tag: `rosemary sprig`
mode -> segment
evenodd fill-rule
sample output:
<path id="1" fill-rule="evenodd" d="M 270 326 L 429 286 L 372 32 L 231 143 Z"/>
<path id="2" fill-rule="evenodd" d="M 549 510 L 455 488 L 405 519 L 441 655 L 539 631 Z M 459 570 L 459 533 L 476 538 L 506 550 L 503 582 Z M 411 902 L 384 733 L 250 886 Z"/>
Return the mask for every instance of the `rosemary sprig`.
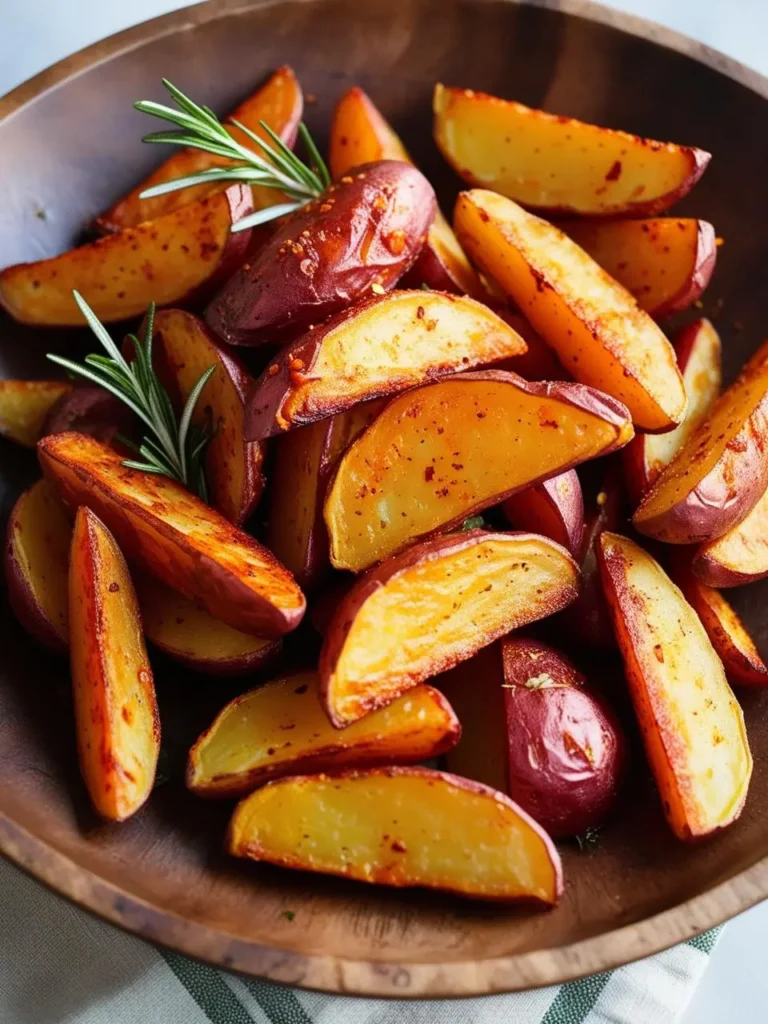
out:
<path id="1" fill-rule="evenodd" d="M 167 392 L 160 382 L 152 366 L 152 346 L 154 315 L 154 303 L 148 309 L 143 341 L 134 335 L 129 335 L 135 355 L 131 362 L 127 361 L 100 321 L 80 294 L 74 290 L 74 298 L 89 326 L 108 354 L 88 354 L 82 365 L 55 354 L 48 354 L 47 358 L 71 372 L 105 388 L 132 409 L 150 431 L 138 447 L 124 437 L 120 439 L 145 460 L 126 460 L 122 465 L 178 480 L 207 501 L 207 494 L 202 458 L 211 435 L 206 429 L 192 423 L 192 416 L 203 388 L 216 369 L 213 365 L 203 373 L 190 393 L 178 422 Z"/>
<path id="2" fill-rule="evenodd" d="M 210 168 L 194 174 L 150 187 L 140 194 L 140 198 L 149 198 L 190 186 L 223 181 L 237 181 L 279 190 L 287 197 L 287 202 L 279 203 L 245 217 L 233 226 L 232 231 L 242 231 L 294 211 L 320 195 L 331 182 L 327 167 L 303 121 L 299 126 L 299 133 L 309 155 L 309 164 L 304 164 L 263 120 L 259 123 L 272 144 L 261 139 L 241 122 L 232 119 L 230 123 L 239 129 L 258 147 L 261 153 L 238 142 L 208 106 L 199 106 L 168 80 L 162 82 L 179 109 L 150 101 L 139 101 L 134 104 L 136 109 L 177 126 L 178 130 L 153 132 L 144 137 L 143 142 L 171 144 L 199 149 L 234 162 L 234 165 Z"/>

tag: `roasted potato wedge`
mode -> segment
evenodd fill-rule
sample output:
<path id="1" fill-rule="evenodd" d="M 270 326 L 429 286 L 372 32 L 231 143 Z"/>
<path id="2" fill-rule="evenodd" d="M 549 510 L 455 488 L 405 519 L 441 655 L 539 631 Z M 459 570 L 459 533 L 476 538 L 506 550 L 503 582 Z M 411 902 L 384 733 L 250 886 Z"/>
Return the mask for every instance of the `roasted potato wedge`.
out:
<path id="1" fill-rule="evenodd" d="M 557 225 L 595 260 L 605 271 L 633 295 L 641 308 L 657 319 L 686 309 L 698 299 L 709 283 L 716 264 L 717 250 L 715 231 L 711 224 L 702 220 L 665 217 L 655 219 L 596 221 L 565 221 Z"/>
<path id="2" fill-rule="evenodd" d="M 94 807 L 104 819 L 120 822 L 134 814 L 148 798 L 154 783 L 160 744 L 160 726 L 152 673 L 143 639 L 138 604 L 125 560 L 111 533 L 88 507 L 78 509 L 72 541 L 69 571 L 69 607 L 71 626 L 71 665 L 80 769 Z"/>
<path id="3" fill-rule="evenodd" d="M 665 335 L 629 292 L 606 273 L 578 245 L 551 224 L 532 215 L 511 200 L 492 192 L 476 190 L 458 195 L 453 224 L 463 246 L 480 269 L 489 273 L 501 286 L 575 379 L 609 393 L 627 406 L 637 427 L 653 433 L 670 430 L 682 421 L 686 410 L 686 395 L 673 350 Z"/>
<path id="4" fill-rule="evenodd" d="M 338 179 L 358 165 L 384 159 L 398 160 L 413 163 L 399 138 L 377 109 L 364 91 L 358 87 L 352 87 L 339 100 L 332 120 L 329 145 L 329 166 L 334 179 Z M 414 266 L 408 274 L 407 286 L 417 287 L 423 283 L 436 290 L 467 294 L 482 300 L 487 293 L 461 247 L 452 229 L 438 208 L 423 249 Z"/>
<path id="5" fill-rule="evenodd" d="M 153 365 L 179 411 L 202 375 L 210 366 L 215 367 L 215 372 L 205 386 L 195 409 L 194 421 L 211 424 L 212 436 L 205 453 L 205 464 L 211 504 L 236 526 L 244 523 L 256 509 L 264 487 L 263 473 L 264 449 L 258 442 L 246 441 L 244 432 L 246 407 L 253 380 L 245 366 L 216 340 L 203 322 L 193 315 L 181 310 L 162 310 L 155 315 L 153 345 Z"/>
<path id="6" fill-rule="evenodd" d="M 91 437 L 73 432 L 44 437 L 38 444 L 38 455 L 45 475 L 53 482 L 64 502 L 73 509 L 85 503 L 107 524 L 128 556 L 144 570 L 192 600 L 199 601 L 209 613 L 241 631 L 272 638 L 293 630 L 299 623 L 305 611 L 305 598 L 292 577 L 269 551 L 171 479 L 124 467 L 121 456 Z"/>
<path id="7" fill-rule="evenodd" d="M 562 871 L 558 854 L 547 834 L 507 797 L 480 784 L 424 768 L 381 768 L 335 775 L 298 776 L 271 782 L 239 803 L 230 825 L 226 846 L 232 855 L 395 887 L 426 887 L 477 898 L 506 902 L 527 901 L 551 907 L 562 893 Z"/>
<path id="8" fill-rule="evenodd" d="M 448 162 L 465 181 L 482 188 L 489 188 L 528 207 L 557 214 L 572 213 L 594 216 L 649 216 L 663 212 L 689 192 L 705 171 L 711 155 L 696 148 L 651 140 L 552 114 L 472 90 L 446 87 L 437 83 L 433 100 L 435 141 Z"/>
<path id="9" fill-rule="evenodd" d="M 623 657 L 629 686 L 648 757 L 662 799 L 665 815 L 675 835 L 682 840 L 699 839 L 731 824 L 741 814 L 750 781 L 752 762 L 741 709 L 730 690 L 722 665 L 697 614 L 651 556 L 631 540 L 605 531 L 601 536 L 599 552 L 600 568 L 618 642 Z"/>
<path id="10" fill-rule="evenodd" d="M 360 571 L 417 540 L 462 522 L 465 518 L 499 502 L 515 492 L 584 461 L 620 448 L 634 434 L 627 410 L 614 399 L 581 385 L 566 383 L 531 383 L 504 371 L 485 371 L 457 376 L 413 390 L 392 400 L 369 428 L 350 447 L 340 461 L 326 499 L 324 514 L 330 537 L 333 566 Z"/>
<path id="11" fill-rule="evenodd" d="M 388 560 L 359 580 L 344 597 L 326 634 L 320 658 L 321 695 L 331 722 L 339 729 L 391 701 L 410 688 L 462 661 L 509 631 L 560 611 L 577 596 L 579 581 L 578 567 L 565 549 L 542 536 L 524 533 L 499 533 L 471 530 L 430 539 Z"/>
<path id="12" fill-rule="evenodd" d="M 554 838 L 576 835 L 600 824 L 615 805 L 624 775 L 626 760 L 626 740 L 616 718 L 604 700 L 590 687 L 570 660 L 550 646 L 525 637 L 509 636 L 434 681 L 447 697 L 462 722 L 462 739 L 444 757 L 447 770 L 493 786 L 510 796 Z"/>
<path id="13" fill-rule="evenodd" d="M 527 344 L 507 323 L 486 306 L 470 298 L 441 292 L 401 291 L 374 297 L 341 313 L 284 348 L 257 381 L 248 407 L 247 436 L 258 440 L 344 411 L 362 401 L 397 393 L 445 375 L 485 365 L 523 353 Z"/>
<path id="14" fill-rule="evenodd" d="M 129 407 L 103 387 L 93 384 L 79 383 L 63 393 L 50 408 L 43 423 L 41 436 L 71 431 L 88 434 L 108 444 L 119 444 L 116 435 L 132 438 L 138 419 Z"/>
<path id="15" fill-rule="evenodd" d="M 685 326 L 676 336 L 674 347 L 688 398 L 688 405 L 685 419 L 675 430 L 660 435 L 638 434 L 623 451 L 627 486 L 634 503 L 638 504 L 664 468 L 669 464 L 692 433 L 710 412 L 720 393 L 721 385 L 721 343 L 716 330 L 707 319 L 699 319 Z"/>
<path id="16" fill-rule="evenodd" d="M 768 492 L 766 490 L 743 521 L 716 539 L 703 544 L 698 548 L 693 561 L 693 569 L 697 577 L 710 586 L 724 588 L 748 584 L 768 577 Z"/>
<path id="17" fill-rule="evenodd" d="M 418 257 L 437 208 L 433 189 L 425 177 L 411 165 L 396 161 L 386 160 L 356 167 L 316 199 L 289 216 L 251 262 L 236 271 L 206 309 L 206 321 L 218 336 L 230 344 L 253 345 L 275 341 L 280 334 L 297 335 L 377 290 L 390 291 Z"/>
<path id="18" fill-rule="evenodd" d="M 77 289 L 103 324 L 143 315 L 151 301 L 162 307 L 200 300 L 231 275 L 247 254 L 252 230 L 231 233 L 232 224 L 253 211 L 251 189 L 239 184 L 206 198 L 187 204 L 162 217 L 97 240 L 53 258 L 11 266 L 0 272 L 0 305 L 18 322 L 36 326 L 81 326 L 83 317 L 71 293 Z"/>
<path id="19" fill-rule="evenodd" d="M 130 192 L 96 219 L 95 224 L 102 232 L 115 232 L 169 214 L 188 202 L 200 199 L 222 189 L 222 183 L 193 186 L 152 198 L 141 199 L 140 194 L 148 188 L 215 167 L 228 165 L 231 161 L 198 149 L 189 148 L 178 150 Z M 301 88 L 291 68 L 286 65 L 277 69 L 262 87 L 231 112 L 227 120 L 237 120 L 265 141 L 270 141 L 259 124 L 263 119 L 290 148 L 294 145 L 303 110 L 303 100 Z M 273 192 L 258 187 L 253 190 L 256 209 L 275 202 Z M 252 141 L 234 125 L 229 124 L 226 129 L 239 142 L 249 147 L 253 145 Z"/>
<path id="20" fill-rule="evenodd" d="M 511 496 L 503 504 L 503 511 L 510 524 L 516 529 L 544 535 L 564 547 L 575 557 L 579 557 L 584 529 L 584 504 L 581 486 L 576 471 L 571 469 Z"/>
<path id="21" fill-rule="evenodd" d="M 768 670 L 756 646 L 736 612 L 719 591 L 708 586 L 698 579 L 691 569 L 690 554 L 679 548 L 672 551 L 671 576 L 699 617 L 716 652 L 720 658 L 731 682 L 752 686 L 768 686 Z"/>
<path id="22" fill-rule="evenodd" d="M 72 526 L 53 486 L 45 480 L 40 480 L 20 496 L 11 513 L 8 524 L 4 558 L 5 577 L 9 601 L 18 621 L 34 638 L 52 650 L 65 653 L 69 642 L 67 580 Z"/>
<path id="23" fill-rule="evenodd" d="M 526 352 L 496 363 L 496 368 L 510 370 L 530 381 L 572 380 L 572 376 L 566 371 L 554 353 L 521 315 L 508 309 L 497 308 L 496 312 L 514 330 L 523 338 L 527 347 Z"/>
<path id="24" fill-rule="evenodd" d="M 412 764 L 441 754 L 457 742 L 462 728 L 446 699 L 430 686 L 419 686 L 396 701 L 343 730 L 335 730 L 330 724 L 319 699 L 317 674 L 308 672 L 280 679 L 235 698 L 223 710 L 190 750 L 187 773 L 187 787 L 200 796 L 218 798 L 241 797 L 274 777 L 387 764 Z"/>
<path id="25" fill-rule="evenodd" d="M 340 457 L 356 437 L 371 423 L 384 407 L 386 400 L 375 400 L 357 405 L 338 415 L 286 433 L 275 441 L 276 450 L 270 480 L 270 499 L 267 529 L 267 546 L 292 573 L 301 586 L 308 589 L 316 586 L 330 568 L 328 536 L 323 516 L 323 505 L 331 474 Z"/>
<path id="26" fill-rule="evenodd" d="M 266 639 L 242 632 L 213 617 L 199 602 L 191 600 L 152 577 L 142 573 L 136 575 L 135 581 L 145 635 L 157 648 L 175 660 L 198 672 L 219 676 L 235 676 L 247 674 L 265 666 L 279 654 L 282 646 L 280 639 Z"/>
<path id="27" fill-rule="evenodd" d="M 672 461 L 665 467 L 643 499 L 633 518 L 636 529 L 643 534 L 674 544 L 705 543 L 722 536 L 746 518 L 768 487 L 768 341 L 751 359 L 740 376 L 712 407 L 709 414 L 689 436 Z"/>
<path id="28" fill-rule="evenodd" d="M 28 447 L 34 447 L 44 432 L 44 423 L 51 408 L 72 389 L 72 385 L 64 381 L 43 381 L 1 380 L 0 385 L 0 435 Z"/>

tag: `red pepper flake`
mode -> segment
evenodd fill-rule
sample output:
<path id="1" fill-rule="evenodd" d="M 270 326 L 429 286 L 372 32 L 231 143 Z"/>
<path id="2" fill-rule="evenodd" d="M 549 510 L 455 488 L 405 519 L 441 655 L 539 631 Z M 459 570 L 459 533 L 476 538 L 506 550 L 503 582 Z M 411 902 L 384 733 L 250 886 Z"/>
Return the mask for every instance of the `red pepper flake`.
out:
<path id="1" fill-rule="evenodd" d="M 425 315 L 425 311 L 423 306 L 419 306 L 417 309 L 417 313 L 416 314 L 418 319 L 423 319 Z"/>
<path id="2" fill-rule="evenodd" d="M 618 181 L 622 172 L 622 164 L 619 160 L 615 161 L 605 177 L 605 181 Z"/>
<path id="3" fill-rule="evenodd" d="M 395 852 L 401 853 L 405 853 L 407 850 L 406 844 L 400 839 L 394 839 L 391 844 L 391 849 Z"/>
<path id="4" fill-rule="evenodd" d="M 426 482 L 431 482 L 434 477 L 434 473 L 435 471 L 433 466 L 429 466 L 425 469 L 424 476 Z"/>

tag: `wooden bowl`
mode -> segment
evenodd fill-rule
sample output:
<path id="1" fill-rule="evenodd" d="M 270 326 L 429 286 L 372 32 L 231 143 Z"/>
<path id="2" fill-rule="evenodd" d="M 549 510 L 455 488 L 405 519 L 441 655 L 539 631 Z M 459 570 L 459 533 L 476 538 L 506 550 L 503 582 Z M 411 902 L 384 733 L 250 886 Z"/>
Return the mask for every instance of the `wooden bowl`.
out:
<path id="1" fill-rule="evenodd" d="M 641 756 L 620 813 L 590 854 L 563 846 L 567 892 L 557 911 L 532 914 L 415 892 L 399 892 L 239 862 L 222 854 L 222 838 L 229 808 L 203 802 L 186 793 L 180 777 L 187 747 L 232 692 L 231 685 L 157 665 L 165 741 L 161 770 L 169 777 L 136 819 L 118 827 L 99 823 L 91 812 L 77 770 L 66 665 L 34 647 L 4 607 L 0 634 L 0 850 L 41 880 L 95 913 L 138 934 L 226 968 L 318 990 L 403 997 L 483 994 L 562 982 L 656 952 L 725 920 L 768 895 L 768 695 L 741 691 L 757 766 L 742 820 L 719 837 L 696 846 L 677 843 L 666 826 Z M 679 211 L 709 218 L 726 241 L 703 308 L 722 331 L 728 378 L 763 338 L 768 322 L 766 225 L 768 221 L 768 81 L 697 43 L 635 19 L 577 0 L 544 0 L 539 4 L 470 0 L 214 0 L 131 29 L 58 64 L 0 101 L 0 265 L 52 255 L 68 247 L 93 216 L 141 177 L 162 154 L 138 141 L 149 125 L 131 106 L 136 98 L 163 98 L 159 79 L 165 75 L 198 99 L 226 112 L 278 63 L 290 62 L 314 100 L 306 110 L 314 136 L 324 143 L 334 100 L 351 83 L 360 83 L 402 134 L 411 152 L 448 202 L 458 187 L 431 141 L 430 96 L 435 80 L 489 91 L 557 112 L 651 136 L 700 146 L 714 153 L 711 168 Z M 4 377 L 48 376 L 45 351 L 80 348 L 77 333 L 24 331 L 4 320 L 0 324 L 0 372 Z M 33 456 L 0 441 L 0 495 L 5 516 L 16 493 L 36 472 Z M 768 641 L 767 587 L 757 585 L 735 597 L 764 652 Z"/>

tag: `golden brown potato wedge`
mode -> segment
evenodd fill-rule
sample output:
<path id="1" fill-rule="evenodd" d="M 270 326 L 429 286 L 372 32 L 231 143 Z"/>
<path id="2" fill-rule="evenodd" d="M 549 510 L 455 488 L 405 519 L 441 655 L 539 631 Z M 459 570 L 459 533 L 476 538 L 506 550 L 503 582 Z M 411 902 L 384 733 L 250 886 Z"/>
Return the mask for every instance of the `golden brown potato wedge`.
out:
<path id="1" fill-rule="evenodd" d="M 260 443 L 244 440 L 246 405 L 254 381 L 246 367 L 214 338 L 204 323 L 192 314 L 179 310 L 165 310 L 157 313 L 154 320 L 153 365 L 177 407 L 181 409 L 203 373 L 212 365 L 217 369 L 206 384 L 195 409 L 194 422 L 211 424 L 212 436 L 205 453 L 205 466 L 211 504 L 233 523 L 240 526 L 254 512 L 263 491 L 264 482 L 262 471 L 264 452 Z"/>
<path id="2" fill-rule="evenodd" d="M 146 571 L 193 600 L 199 601 L 208 612 L 237 629 L 265 637 L 279 636 L 297 627 L 305 611 L 305 598 L 292 577 L 269 551 L 171 479 L 124 467 L 121 456 L 94 439 L 78 433 L 64 433 L 45 438 L 38 443 L 38 455 L 45 475 L 54 483 L 62 499 L 72 509 L 86 503 L 107 525 L 130 558 Z"/>
<path id="3" fill-rule="evenodd" d="M 329 145 L 329 164 L 333 179 L 339 179 L 351 169 L 361 164 L 384 159 L 398 160 L 413 163 L 399 138 L 377 109 L 364 91 L 358 87 L 351 87 L 337 103 L 332 122 Z M 487 293 L 458 242 L 451 227 L 438 208 L 428 234 L 424 247 L 413 268 L 409 271 L 406 286 L 417 287 L 423 282 L 433 289 L 466 294 L 482 300 Z"/>
<path id="4" fill-rule="evenodd" d="M 242 632 L 213 617 L 197 602 L 191 600 L 152 577 L 142 573 L 136 575 L 135 581 L 145 635 L 156 647 L 175 660 L 198 672 L 219 676 L 234 676 L 249 673 L 265 666 L 279 654 L 282 644 L 280 639 L 266 639 Z"/>
<path id="5" fill-rule="evenodd" d="M 509 370 L 531 381 L 571 380 L 572 376 L 566 371 L 553 352 L 520 314 L 507 309 L 497 308 L 496 312 L 522 337 L 528 349 L 523 353 L 497 363 L 495 368 Z"/>
<path id="6" fill-rule="evenodd" d="M 401 291 L 374 297 L 339 314 L 284 349 L 257 380 L 248 408 L 247 437 L 258 440 L 344 411 L 362 401 L 398 393 L 441 376 L 493 363 L 525 352 L 526 342 L 501 318 L 484 305 L 468 297 L 439 292 Z"/>
<path id="7" fill-rule="evenodd" d="M 215 167 L 229 165 L 231 161 L 198 149 L 189 148 L 178 150 L 135 188 L 96 219 L 96 225 L 102 232 L 115 232 L 170 213 L 186 203 L 203 198 L 223 188 L 222 183 L 193 186 L 151 198 L 141 199 L 140 195 L 145 189 Z M 303 100 L 301 88 L 291 68 L 285 64 L 272 74 L 264 85 L 235 109 L 226 120 L 237 120 L 265 141 L 270 141 L 258 122 L 263 119 L 290 148 L 294 145 L 303 110 Z M 260 208 L 276 201 L 271 190 L 255 188 L 255 208 Z M 233 125 L 228 125 L 227 130 L 238 141 L 250 148 L 254 145 L 247 135 Z"/>
<path id="8" fill-rule="evenodd" d="M 279 337 L 293 337 L 373 293 L 391 290 L 420 254 L 437 205 L 431 184 L 414 166 L 398 161 L 384 160 L 355 168 L 317 198 L 289 216 L 250 262 L 242 264 L 208 305 L 205 318 L 213 331 L 227 343 L 248 346 L 275 342 Z"/>
<path id="9" fill-rule="evenodd" d="M 447 700 L 429 685 L 419 686 L 400 699 L 342 730 L 332 728 L 319 699 L 317 673 L 307 672 L 280 679 L 235 698 L 221 712 L 190 750 L 187 773 L 187 787 L 200 796 L 218 798 L 241 797 L 274 777 L 387 764 L 412 764 L 444 753 L 458 741 L 462 729 Z"/>
<path id="10" fill-rule="evenodd" d="M 753 767 L 741 709 L 730 690 L 722 664 L 693 608 L 650 555 L 628 538 L 606 532 L 601 535 L 599 557 L 604 586 L 646 752 L 662 798 L 665 815 L 674 833 L 682 840 L 702 838 L 734 822 L 742 811 Z"/>
<path id="11" fill-rule="evenodd" d="M 546 833 L 508 798 L 476 782 L 420 767 L 382 768 L 336 775 L 296 776 L 269 783 L 239 803 L 230 825 L 226 846 L 231 854 L 254 860 L 398 887 L 426 887 L 483 899 L 505 902 L 522 901 L 554 906 L 562 892 L 562 871 L 557 851 Z"/>
<path id="12" fill-rule="evenodd" d="M 681 422 L 686 410 L 686 394 L 672 347 L 662 331 L 625 288 L 610 277 L 590 256 L 555 226 L 527 212 L 511 200 L 489 191 L 476 190 L 459 194 L 454 215 L 454 225 L 461 242 L 474 262 L 497 281 L 548 345 L 554 349 L 561 363 L 577 380 L 609 393 L 628 406 L 636 426 L 650 432 L 666 432 Z"/>
<path id="13" fill-rule="evenodd" d="M 359 572 L 420 538 L 445 529 L 523 489 L 579 463 L 622 447 L 634 434 L 627 411 L 619 402 L 582 385 L 567 383 L 531 383 L 504 371 L 484 371 L 457 376 L 416 389 L 392 400 L 371 426 L 353 443 L 341 459 L 326 498 L 324 513 L 331 544 L 332 565 Z"/>
<path id="14" fill-rule="evenodd" d="M 697 613 L 731 681 L 750 686 L 768 686 L 768 670 L 755 644 L 737 613 L 719 591 L 703 583 L 692 571 L 690 554 L 682 549 L 673 549 L 671 563 L 671 576 L 689 603 Z"/>
<path id="15" fill-rule="evenodd" d="M 716 539 L 702 544 L 698 549 L 693 561 L 693 571 L 702 581 L 710 586 L 723 588 L 744 585 L 768 577 L 768 492 L 766 490 L 743 521 Z"/>
<path id="16" fill-rule="evenodd" d="M 564 547 L 575 557 L 579 557 L 584 529 L 584 504 L 581 486 L 576 471 L 571 469 L 511 496 L 503 504 L 503 511 L 510 524 L 516 529 L 544 535 Z"/>
<path id="17" fill-rule="evenodd" d="M 692 433 L 710 412 L 720 393 L 721 383 L 721 346 L 719 337 L 713 325 L 707 319 L 699 319 L 687 325 L 679 331 L 675 339 L 674 348 L 688 398 L 687 412 L 683 422 L 674 430 L 661 435 L 638 434 L 623 451 L 627 486 L 633 501 L 637 505 L 665 467 L 669 464 Z"/>
<path id="18" fill-rule="evenodd" d="M 657 319 L 688 308 L 699 298 L 709 283 L 716 264 L 717 250 L 715 231 L 711 224 L 702 220 L 661 217 L 655 219 L 595 221 L 563 221 L 557 225 L 595 260 L 600 266 L 635 297 L 640 307 Z"/>
<path id="19" fill-rule="evenodd" d="M 665 467 L 643 499 L 633 518 L 633 523 L 639 532 L 666 542 L 677 544 L 705 543 L 722 536 L 746 518 L 768 487 L 768 341 L 751 359 L 740 376 L 711 408 L 710 413 L 690 435 L 671 462 Z"/>
<path id="20" fill-rule="evenodd" d="M 8 524 L 4 560 L 5 576 L 9 602 L 19 622 L 37 640 L 53 650 L 66 652 L 69 640 L 67 589 L 67 579 L 72 526 L 53 486 L 45 480 L 40 480 L 20 496 L 13 509 Z"/>
<path id="21" fill-rule="evenodd" d="M 0 384 L 0 435 L 28 447 L 34 447 L 42 435 L 47 414 L 62 396 L 72 390 L 72 385 L 64 381 L 37 381 L 3 380 Z"/>
<path id="22" fill-rule="evenodd" d="M 319 665 L 322 698 L 331 722 L 339 729 L 391 701 L 410 688 L 464 660 L 509 631 L 558 612 L 577 597 L 579 581 L 578 567 L 565 549 L 544 537 L 526 533 L 494 533 L 478 529 L 432 538 L 388 560 L 360 579 L 344 597 L 326 634 Z"/>
<path id="23" fill-rule="evenodd" d="M 125 560 L 112 535 L 92 511 L 83 506 L 78 509 L 72 541 L 69 574 L 69 606 L 71 626 L 71 660 L 78 748 L 81 771 L 93 805 L 100 815 L 109 821 L 123 821 L 139 810 L 153 788 L 160 743 L 160 726 L 152 673 L 143 640 L 138 604 Z"/>
<path id="24" fill-rule="evenodd" d="M 472 90 L 446 87 L 437 83 L 433 100 L 435 140 L 444 156 L 462 178 L 474 186 L 491 189 L 526 206 L 554 213 L 575 213 L 593 216 L 648 216 L 661 213 L 689 192 L 705 171 L 711 154 L 695 148 L 651 140 L 552 114 Z"/>
<path id="25" fill-rule="evenodd" d="M 267 546 L 292 573 L 302 588 L 316 587 L 330 568 L 328 536 L 323 516 L 323 505 L 331 474 L 340 457 L 356 437 L 371 423 L 384 407 L 386 400 L 375 400 L 357 405 L 338 415 L 289 432 L 275 441 L 276 451 L 270 478 L 270 500 L 267 530 Z"/>
<path id="26" fill-rule="evenodd" d="M 232 234 L 232 225 L 254 209 L 249 187 L 234 184 L 225 191 L 188 204 L 162 217 L 97 240 L 53 258 L 11 266 L 0 272 L 0 305 L 18 322 L 38 326 L 79 326 L 84 321 L 72 293 L 77 290 L 104 324 L 143 315 L 151 301 L 162 307 L 200 299 L 233 273 L 248 251 L 251 229 Z"/>

